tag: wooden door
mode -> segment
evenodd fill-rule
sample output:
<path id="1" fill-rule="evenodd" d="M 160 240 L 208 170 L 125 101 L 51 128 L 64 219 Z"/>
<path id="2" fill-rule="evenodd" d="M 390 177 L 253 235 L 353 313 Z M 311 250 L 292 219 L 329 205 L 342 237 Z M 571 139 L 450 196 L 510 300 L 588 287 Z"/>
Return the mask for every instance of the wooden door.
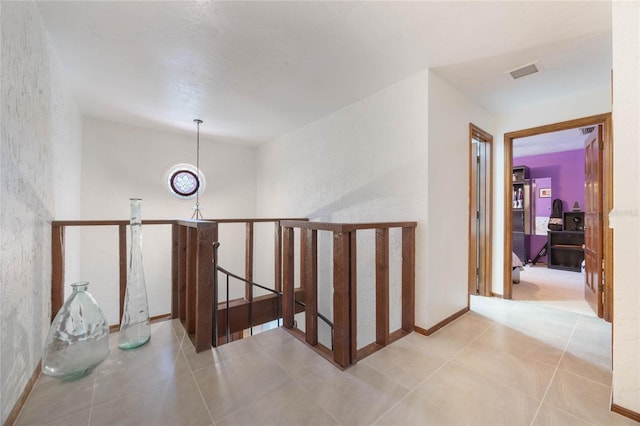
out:
<path id="1" fill-rule="evenodd" d="M 469 284 L 469 294 L 488 296 L 492 295 L 491 280 L 491 222 L 492 218 L 491 209 L 492 202 L 491 189 L 492 176 L 491 167 L 491 150 L 492 136 L 470 123 L 470 153 L 469 182 L 470 186 L 469 213 L 469 272 L 468 276 Z"/>
<path id="2" fill-rule="evenodd" d="M 603 125 L 598 125 L 585 142 L 585 222 L 584 226 L 585 238 L 585 298 L 599 317 L 603 317 L 603 234 L 602 226 L 603 220 L 602 211 L 603 213 L 602 160 L 603 149 L 602 138 Z"/>

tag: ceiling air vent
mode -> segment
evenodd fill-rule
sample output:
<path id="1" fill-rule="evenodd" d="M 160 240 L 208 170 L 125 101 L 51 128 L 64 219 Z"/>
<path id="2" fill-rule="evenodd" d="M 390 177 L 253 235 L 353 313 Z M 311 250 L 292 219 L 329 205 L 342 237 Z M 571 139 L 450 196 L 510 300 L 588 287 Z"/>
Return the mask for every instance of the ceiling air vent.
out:
<path id="1" fill-rule="evenodd" d="M 595 128 L 595 126 L 589 126 L 591 127 L 587 127 L 579 128 L 580 133 L 583 135 L 587 135 L 593 132 Z"/>
<path id="2" fill-rule="evenodd" d="M 511 71 L 509 71 L 509 73 L 513 79 L 517 79 L 539 72 L 539 68 L 536 66 L 536 62 L 532 64 L 526 65 Z"/>

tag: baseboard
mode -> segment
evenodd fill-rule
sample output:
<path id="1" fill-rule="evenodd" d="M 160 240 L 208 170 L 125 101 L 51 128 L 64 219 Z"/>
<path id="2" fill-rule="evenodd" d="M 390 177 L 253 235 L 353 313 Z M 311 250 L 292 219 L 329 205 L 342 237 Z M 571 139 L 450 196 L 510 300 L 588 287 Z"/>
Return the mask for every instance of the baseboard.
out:
<path id="1" fill-rule="evenodd" d="M 640 413 L 625 408 L 612 403 L 611 406 L 611 411 L 638 422 L 640 422 Z"/>
<path id="2" fill-rule="evenodd" d="M 503 296 L 502 294 L 492 293 L 494 292 L 491 293 L 492 297 L 501 298 L 502 300 Z"/>
<path id="3" fill-rule="evenodd" d="M 13 408 L 3 426 L 13 426 L 26 402 L 29 395 L 33 389 L 40 375 L 41 369 L 41 362 L 39 362 L 34 371 L 30 379 L 24 389 L 22 393 L 16 402 Z"/>
<path id="4" fill-rule="evenodd" d="M 172 319 L 172 318 L 171 314 L 161 314 L 163 315 L 159 315 L 150 317 L 150 323 L 154 323 Z M 109 326 L 109 333 L 114 333 L 119 331 L 119 324 L 114 324 Z"/>
<path id="5" fill-rule="evenodd" d="M 452 322 L 469 311 L 469 307 L 468 306 L 446 318 L 428 329 L 425 329 L 415 325 L 415 331 L 420 334 L 428 336 L 434 333 L 441 328 Z"/>

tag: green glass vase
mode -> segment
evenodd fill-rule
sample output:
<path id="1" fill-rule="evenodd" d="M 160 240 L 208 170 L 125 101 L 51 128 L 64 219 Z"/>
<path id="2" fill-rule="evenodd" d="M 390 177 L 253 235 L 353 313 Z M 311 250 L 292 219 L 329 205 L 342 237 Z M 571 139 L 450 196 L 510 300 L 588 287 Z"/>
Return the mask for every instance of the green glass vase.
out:
<path id="1" fill-rule="evenodd" d="M 141 206 L 142 200 L 137 198 L 131 198 L 130 203 L 131 214 L 130 225 L 130 233 L 131 237 L 130 248 L 130 254 L 126 289 L 122 316 L 118 338 L 118 348 L 126 350 L 136 348 L 145 344 L 149 341 L 151 336 L 147 293 L 142 258 Z"/>
<path id="2" fill-rule="evenodd" d="M 109 328 L 108 323 L 100 307 L 90 293 L 87 292 L 88 282 L 72 283 L 73 292 L 55 316 L 46 339 L 42 359 L 42 374 L 65 380 L 75 380 L 88 374 L 109 355 Z"/>

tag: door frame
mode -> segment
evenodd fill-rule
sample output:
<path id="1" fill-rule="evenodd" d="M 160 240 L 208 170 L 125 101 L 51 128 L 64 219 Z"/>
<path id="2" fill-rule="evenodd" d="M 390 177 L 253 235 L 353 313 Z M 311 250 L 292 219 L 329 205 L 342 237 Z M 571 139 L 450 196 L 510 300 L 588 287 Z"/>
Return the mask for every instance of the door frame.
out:
<path id="1" fill-rule="evenodd" d="M 491 280 L 492 274 L 492 245 L 493 173 L 492 161 L 493 145 L 493 136 L 472 123 L 469 123 L 469 183 L 468 242 L 469 246 L 468 251 L 468 300 L 472 289 L 472 283 L 478 279 L 478 294 L 484 296 L 492 296 Z M 480 195 L 480 206 L 477 205 L 477 169 L 478 165 L 485 172 L 481 179 L 485 190 Z M 482 143 L 479 156 L 472 151 L 474 137 Z M 477 238 L 479 238 L 481 250 L 479 264 L 476 261 L 476 246 Z M 475 221 L 476 212 L 480 212 L 479 228 L 475 226 Z M 480 274 L 477 279 L 476 268 L 480 269 Z"/>
<path id="2" fill-rule="evenodd" d="M 545 125 L 504 134 L 504 168 L 503 172 L 504 196 L 503 204 L 504 212 L 504 249 L 503 282 L 503 298 L 511 300 L 513 286 L 511 277 L 512 273 L 511 259 L 512 245 L 512 212 L 511 191 L 513 152 L 513 140 L 519 138 L 545 133 L 601 124 L 603 125 L 603 160 L 602 164 L 603 174 L 603 234 L 604 282 L 604 290 L 605 295 L 603 307 L 604 313 L 603 318 L 607 321 L 612 321 L 613 315 L 613 231 L 609 226 L 609 213 L 613 207 L 613 150 L 612 113 L 605 113 L 597 115 Z"/>

